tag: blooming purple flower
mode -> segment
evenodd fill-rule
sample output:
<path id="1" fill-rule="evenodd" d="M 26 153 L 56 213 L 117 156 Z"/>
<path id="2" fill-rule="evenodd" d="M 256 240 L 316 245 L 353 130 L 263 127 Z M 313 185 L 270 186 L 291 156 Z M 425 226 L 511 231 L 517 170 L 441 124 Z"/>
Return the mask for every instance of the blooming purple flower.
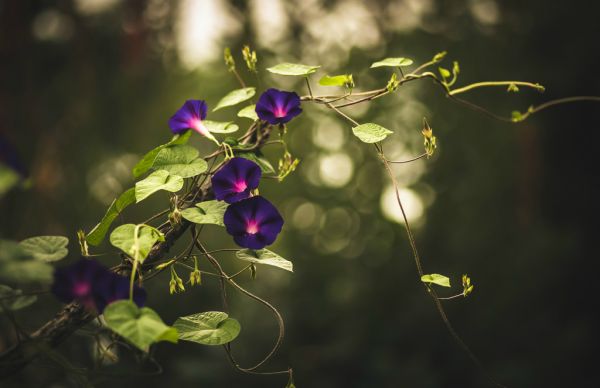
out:
<path id="1" fill-rule="evenodd" d="M 129 296 L 129 282 L 127 278 L 114 273 L 94 260 L 82 259 L 69 266 L 61 268 L 57 268 L 54 273 L 54 281 L 50 291 L 60 300 L 65 303 L 76 301 L 82 304 L 87 308 L 102 313 L 105 307 L 112 302 L 121 299 L 127 299 Z M 141 288 L 136 286 L 134 289 L 134 300 L 139 306 L 143 305 L 146 299 L 146 292 Z"/>
<path id="2" fill-rule="evenodd" d="M 251 191 L 257 188 L 262 174 L 260 167 L 254 162 L 244 158 L 236 157 L 230 160 L 218 171 L 212 176 L 212 185 L 216 199 L 223 200 L 228 203 L 233 203 L 249 197 Z"/>
<path id="3" fill-rule="evenodd" d="M 94 293 L 94 286 L 97 281 L 102 278 L 107 269 L 95 261 L 83 259 L 69 266 L 55 269 L 54 274 L 54 281 L 50 291 L 62 302 L 67 303 L 76 300 L 91 309 L 95 308 Z"/>
<path id="4" fill-rule="evenodd" d="M 94 284 L 94 292 L 95 306 L 98 313 L 102 313 L 107 305 L 115 301 L 129 298 L 129 279 L 109 271 L 107 272 L 104 279 L 101 279 Z M 147 296 L 146 291 L 142 288 L 134 284 L 133 301 L 140 307 L 144 306 Z"/>
<path id="5" fill-rule="evenodd" d="M 207 117 L 207 105 L 205 101 L 201 100 L 187 100 L 182 106 L 169 120 L 169 127 L 174 134 L 181 134 L 189 129 L 193 129 L 200 134 L 214 141 L 217 141 L 202 122 Z"/>
<path id="6" fill-rule="evenodd" d="M 255 196 L 229 205 L 224 215 L 224 222 L 227 232 L 233 236 L 235 242 L 242 247 L 253 249 L 261 249 L 273 243 L 280 232 L 282 228 L 284 221 L 275 207 L 267 200 L 260 196 Z"/>
<path id="7" fill-rule="evenodd" d="M 293 118 L 301 113 L 302 109 L 300 107 L 300 97 L 294 92 L 281 91 L 273 88 L 270 88 L 261 95 L 256 105 L 256 112 L 259 118 L 268 122 L 273 125 L 278 124 L 284 124 L 288 122 Z"/>

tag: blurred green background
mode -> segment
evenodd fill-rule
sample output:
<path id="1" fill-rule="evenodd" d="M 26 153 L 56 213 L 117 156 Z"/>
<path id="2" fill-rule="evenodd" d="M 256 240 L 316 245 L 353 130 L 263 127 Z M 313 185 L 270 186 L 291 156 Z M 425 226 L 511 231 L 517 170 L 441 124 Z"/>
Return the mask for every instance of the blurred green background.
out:
<path id="1" fill-rule="evenodd" d="M 510 95 L 502 88 L 474 92 L 464 97 L 503 115 L 551 99 L 573 95 L 600 95 L 598 43 L 600 3 L 577 0 L 566 2 L 495 0 L 298 1 L 154 0 L 125 1 L 109 0 L 46 1 L 0 0 L 0 132 L 15 147 L 33 182 L 30 190 L 13 190 L 0 201 L 0 236 L 17 240 L 46 233 L 70 236 L 72 252 L 77 252 L 75 230 L 91 230 L 113 198 L 134 184 L 130 169 L 144 152 L 170 139 L 167 120 L 186 98 L 206 99 L 210 107 L 237 84 L 222 63 L 222 48 L 230 46 L 241 66 L 240 48 L 247 43 L 258 50 L 260 69 L 285 61 L 323 65 L 312 84 L 323 74 L 353 73 L 358 87 L 365 89 L 384 86 L 390 72 L 368 68 L 371 62 L 389 56 L 407 56 L 421 64 L 443 49 L 462 66 L 458 85 L 485 80 L 528 80 L 547 86 L 544 95 L 526 90 Z M 435 158 L 394 167 L 416 233 L 426 271 L 450 275 L 458 293 L 461 273 L 469 273 L 476 287 L 471 297 L 443 303 L 457 330 L 494 378 L 511 387 L 595 387 L 599 320 L 596 316 L 598 181 L 595 167 L 599 120 L 594 103 L 569 104 L 542 113 L 517 126 L 495 121 L 445 99 L 436 85 L 426 81 L 404 85 L 395 95 L 345 111 L 360 121 L 373 121 L 396 131 L 384 144 L 391 159 L 405 159 L 422 153 L 421 120 L 426 115 L 440 143 Z M 289 125 L 290 150 L 302 160 L 298 171 L 281 184 L 269 180 L 262 183 L 260 191 L 280 208 L 287 223 L 273 250 L 294 262 L 295 274 L 261 267 L 254 282 L 246 275 L 240 282 L 281 309 L 287 324 L 285 344 L 268 369 L 293 367 L 297 387 L 483 387 L 491 384 L 450 337 L 419 280 L 384 171 L 371 149 L 352 137 L 349 126 L 321 107 L 303 104 L 304 114 Z M 125 352 L 121 364 L 101 369 L 114 375 L 97 380 L 98 386 L 125 387 L 139 386 L 284 387 L 286 378 L 243 375 L 232 369 L 222 349 L 183 343 L 157 345 L 153 355 L 165 370 L 159 375 L 144 375 L 155 368 L 147 364 L 140 370 Z M 243 366 L 256 362 L 268 351 L 276 335 L 276 325 L 266 309 L 231 290 L 231 315 L 242 323 L 242 333 L 233 348 Z M 148 283 L 150 305 L 169 323 L 179 316 L 221 308 L 217 282 L 205 276 L 203 285 L 171 297 L 166 276 Z M 0 385 L 30 387 L 79 386 L 62 368 L 43 359 Z M 54 315 L 61 305 L 47 294 L 38 304 L 16 314 L 23 326 L 33 330 Z M 75 335 L 59 349 L 76 366 L 93 366 L 90 339 Z M 166 193 L 126 212 L 125 221 L 140 221 L 167 205 Z M 305 86 L 292 79 L 263 72 L 259 89 L 274 86 L 306 94 Z M 211 249 L 235 247 L 219 228 L 208 228 L 204 240 Z M 14 342 L 9 323 L 0 317 L 0 350 Z M 231 107 L 208 117 L 246 124 Z M 230 254 L 218 257 L 231 272 L 241 267 Z M 264 152 L 274 164 L 282 151 L 273 146 Z M 195 135 L 193 143 L 208 152 L 211 144 Z M 101 259 L 106 265 L 118 262 L 117 255 Z M 256 85 L 255 79 L 244 72 L 247 82 Z M 328 89 L 315 87 L 317 93 L 330 93 Z M 97 252 L 114 250 L 106 244 Z"/>

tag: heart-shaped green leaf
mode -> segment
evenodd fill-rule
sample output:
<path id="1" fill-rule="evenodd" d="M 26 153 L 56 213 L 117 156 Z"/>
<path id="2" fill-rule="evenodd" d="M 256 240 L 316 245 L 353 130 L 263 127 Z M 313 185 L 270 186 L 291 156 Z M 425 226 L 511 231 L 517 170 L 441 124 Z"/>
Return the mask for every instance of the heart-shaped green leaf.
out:
<path id="1" fill-rule="evenodd" d="M 177 146 L 164 147 L 157 155 L 153 163 L 152 168 L 156 170 L 164 170 L 169 172 L 169 174 L 179 176 L 183 178 L 187 178 L 195 176 L 205 172 L 208 168 L 207 162 L 203 159 L 198 157 L 199 151 L 194 147 L 186 145 L 175 145 Z"/>
<path id="2" fill-rule="evenodd" d="M 425 283 L 431 283 L 446 287 L 451 287 L 449 278 L 443 275 L 437 274 L 426 274 L 421 277 L 421 281 Z"/>
<path id="3" fill-rule="evenodd" d="M 135 203 L 135 188 L 130 188 L 113 201 L 101 220 L 86 236 L 86 241 L 90 244 L 96 246 L 100 244 L 104 239 L 112 223 L 121 212 L 129 205 Z"/>
<path id="4" fill-rule="evenodd" d="M 4 308 L 11 310 L 18 310 L 26 307 L 34 303 L 38 298 L 34 295 L 22 295 L 22 290 L 17 289 L 13 289 L 5 285 L 0 285 L 0 312 Z"/>
<path id="5" fill-rule="evenodd" d="M 224 214 L 228 206 L 226 202 L 214 200 L 197 203 L 194 207 L 188 208 L 181 211 L 182 217 L 191 222 L 199 224 L 214 224 L 224 226 L 223 220 Z"/>
<path id="6" fill-rule="evenodd" d="M 238 117 L 242 117 L 250 119 L 253 121 L 259 120 L 255 110 L 257 105 L 253 104 L 245 107 L 239 111 L 237 115 Z"/>
<path id="7" fill-rule="evenodd" d="M 52 281 L 52 277 L 53 267 L 44 261 L 37 260 L 19 244 L 12 241 L 0 240 L 0 279 L 10 282 L 21 283 L 35 282 L 42 283 L 48 283 Z"/>
<path id="8" fill-rule="evenodd" d="M 372 123 L 367 123 L 356 126 L 352 129 L 355 136 L 359 138 L 362 142 L 369 143 L 375 143 L 384 140 L 388 135 L 393 133 L 392 131 L 385 128 L 379 125 Z"/>
<path id="9" fill-rule="evenodd" d="M 287 271 L 293 272 L 293 263 L 285 259 L 273 252 L 267 249 L 254 250 L 250 249 L 244 249 L 236 252 L 236 256 L 238 259 L 246 261 L 257 264 L 262 264 L 277 267 L 283 269 Z"/>
<path id="10" fill-rule="evenodd" d="M 223 108 L 236 105 L 251 98 L 255 95 L 256 89 L 253 87 L 246 87 L 248 88 L 237 89 L 230 92 L 219 101 L 216 106 L 213 110 L 213 112 Z"/>
<path id="11" fill-rule="evenodd" d="M 112 245 L 120 249 L 131 257 L 141 262 L 145 260 L 154 244 L 158 241 L 164 241 L 164 235 L 157 229 L 147 225 L 124 224 L 116 228 L 110 235 L 110 241 Z"/>
<path id="12" fill-rule="evenodd" d="M 413 60 L 408 58 L 398 57 L 394 57 L 396 58 L 386 58 L 380 61 L 374 63 L 369 67 L 371 68 L 384 67 L 400 67 L 409 66 L 413 64 Z"/>
<path id="13" fill-rule="evenodd" d="M 136 183 L 135 188 L 135 193 L 136 203 L 141 201 L 158 191 L 163 190 L 171 192 L 178 192 L 183 186 L 184 181 L 182 177 L 175 175 L 170 175 L 168 171 L 164 170 L 157 170 L 143 180 Z"/>
<path id="14" fill-rule="evenodd" d="M 142 158 L 134 167 L 132 171 L 134 177 L 137 178 L 146 172 L 151 168 L 155 158 L 160 151 L 166 147 L 176 145 L 186 144 L 191 135 L 192 131 L 189 130 L 181 134 L 175 135 L 170 142 L 164 144 L 157 147 L 145 154 Z"/>
<path id="15" fill-rule="evenodd" d="M 38 236 L 26 239 L 20 242 L 21 247 L 36 259 L 48 262 L 51 262 L 60 260 L 67 256 L 68 252 L 67 246 L 69 242 L 68 238 L 61 236 Z"/>
<path id="16" fill-rule="evenodd" d="M 203 123 L 208 130 L 213 133 L 231 133 L 235 132 L 240 128 L 235 123 L 231 122 L 220 122 L 208 120 L 204 120 Z"/>
<path id="17" fill-rule="evenodd" d="M 206 312 L 178 318 L 173 325 L 179 332 L 179 339 L 199 343 L 205 345 L 222 345 L 232 341 L 238 336 L 241 329 L 239 322 L 236 319 L 228 318 L 228 314 L 222 312 Z"/>
<path id="18" fill-rule="evenodd" d="M 315 66 L 299 64 L 291 63 L 282 63 L 266 69 L 270 72 L 276 74 L 292 76 L 306 76 L 315 72 L 321 66 Z"/>
<path id="19" fill-rule="evenodd" d="M 165 324 L 157 313 L 153 310 L 147 307 L 140 308 L 134 303 L 128 300 L 121 300 L 109 304 L 104 311 L 104 318 L 108 327 L 115 332 L 143 351 L 147 351 L 151 344 L 161 341 L 177 342 L 178 333 L 176 329 Z"/>
<path id="20" fill-rule="evenodd" d="M 325 75 L 319 80 L 319 84 L 323 86 L 341 86 L 350 88 L 354 87 L 354 83 L 352 74 L 346 74 L 344 75 L 331 76 Z"/>

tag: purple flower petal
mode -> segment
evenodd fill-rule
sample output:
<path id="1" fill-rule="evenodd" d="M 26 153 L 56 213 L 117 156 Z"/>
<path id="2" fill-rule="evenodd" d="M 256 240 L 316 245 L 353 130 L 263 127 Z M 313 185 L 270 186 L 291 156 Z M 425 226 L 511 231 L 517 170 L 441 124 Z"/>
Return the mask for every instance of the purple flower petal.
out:
<path id="1" fill-rule="evenodd" d="M 82 304 L 87 308 L 102 313 L 105 307 L 114 301 L 129 298 L 129 280 L 125 277 L 115 274 L 105 267 L 93 260 L 82 259 L 69 266 L 61 268 L 57 268 L 54 273 L 54 280 L 51 290 L 58 299 L 65 303 L 76 301 Z M 145 302 L 146 298 L 146 294 L 145 290 L 135 285 L 133 298 L 136 304 L 141 307 Z"/>
<path id="2" fill-rule="evenodd" d="M 293 118 L 301 113 L 302 109 L 300 107 L 300 97 L 294 92 L 282 91 L 272 88 L 264 92 L 260 97 L 256 105 L 256 112 L 260 119 L 268 122 L 273 125 L 278 124 L 284 124 L 288 122 Z"/>
<path id="3" fill-rule="evenodd" d="M 205 101 L 201 100 L 187 100 L 183 105 L 169 120 L 169 127 L 173 133 L 178 134 L 185 132 L 189 129 L 193 129 L 205 136 L 211 135 L 201 122 L 206 118 L 207 112 L 207 105 Z"/>
<path id="4" fill-rule="evenodd" d="M 108 272 L 105 276 L 94 284 L 94 295 L 97 312 L 102 313 L 107 305 L 118 300 L 124 300 L 129 298 L 129 279 L 114 273 Z M 133 301 L 140 307 L 144 306 L 147 296 L 146 291 L 142 288 L 134 284 Z"/>
<path id="5" fill-rule="evenodd" d="M 57 268 L 54 273 L 54 281 L 50 291 L 60 300 L 65 303 L 69 303 L 75 300 L 92 309 L 95 307 L 94 296 L 94 287 L 95 283 L 109 273 L 108 269 L 102 266 L 97 262 L 93 260 L 82 259 L 69 266 L 61 268 Z"/>
<path id="6" fill-rule="evenodd" d="M 224 216 L 224 222 L 228 233 L 233 236 L 235 242 L 242 247 L 253 249 L 261 249 L 275 241 L 282 228 L 284 221 L 275 207 L 267 200 L 260 196 L 256 196 L 231 204 L 227 209 Z"/>
<path id="7" fill-rule="evenodd" d="M 259 166 L 254 162 L 244 158 L 237 157 L 230 160 L 218 171 L 214 174 L 211 180 L 216 199 L 223 200 L 228 203 L 233 203 L 249 197 L 251 191 L 257 188 L 262 174 Z"/>

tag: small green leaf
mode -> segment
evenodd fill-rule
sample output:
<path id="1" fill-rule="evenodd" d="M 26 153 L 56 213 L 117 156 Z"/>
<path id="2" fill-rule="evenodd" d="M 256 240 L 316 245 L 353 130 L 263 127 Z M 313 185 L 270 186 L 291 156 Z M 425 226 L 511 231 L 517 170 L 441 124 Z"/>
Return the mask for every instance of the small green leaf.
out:
<path id="1" fill-rule="evenodd" d="M 222 201 L 212 200 L 197 203 L 194 207 L 187 208 L 181 211 L 181 215 L 188 221 L 199 224 L 214 224 L 224 226 L 223 220 L 224 214 L 228 206 L 228 204 Z"/>
<path id="2" fill-rule="evenodd" d="M 116 228 L 110 235 L 110 241 L 112 245 L 120 249 L 131 257 L 141 262 L 145 260 L 153 246 L 158 241 L 164 241 L 164 235 L 160 231 L 153 227 L 146 225 L 125 224 Z"/>
<path id="3" fill-rule="evenodd" d="M 0 312 L 5 308 L 9 310 L 18 310 L 26 307 L 34 303 L 38 298 L 34 295 L 22 295 L 22 290 L 18 289 L 13 289 L 5 285 L 0 285 Z"/>
<path id="4" fill-rule="evenodd" d="M 386 58 L 380 61 L 374 63 L 369 67 L 371 68 L 384 67 L 402 67 L 409 66 L 413 64 L 413 60 L 408 58 L 400 57 L 396 57 L 392 58 Z"/>
<path id="5" fill-rule="evenodd" d="M 165 324 L 157 313 L 153 310 L 147 307 L 139 308 L 134 302 L 127 300 L 121 300 L 109 304 L 104 311 L 104 318 L 108 327 L 125 339 L 143 351 L 147 351 L 151 344 L 161 341 L 167 341 L 176 343 L 178 334 L 176 329 Z"/>
<path id="6" fill-rule="evenodd" d="M 299 64 L 291 63 L 282 63 L 266 69 L 269 70 L 268 71 L 275 74 L 293 76 L 307 76 L 315 72 L 321 66 L 315 66 Z"/>
<path id="7" fill-rule="evenodd" d="M 164 170 L 169 172 L 169 174 L 179 176 L 183 178 L 187 178 L 195 176 L 205 172 L 208 168 L 207 162 L 203 159 L 198 157 L 199 151 L 194 147 L 186 145 L 179 145 L 163 148 L 157 155 L 153 163 L 152 168 L 155 170 Z"/>
<path id="8" fill-rule="evenodd" d="M 450 71 L 442 67 L 438 67 L 438 70 L 442 78 L 446 79 L 450 77 L 451 75 Z"/>
<path id="9" fill-rule="evenodd" d="M 237 116 L 247 118 L 252 120 L 255 121 L 259 119 L 255 110 L 257 105 L 253 104 L 245 107 L 238 112 Z"/>
<path id="10" fill-rule="evenodd" d="M 293 273 L 293 263 L 285 259 L 273 252 L 267 249 L 254 250 L 250 249 L 244 249 L 236 252 L 236 257 L 241 260 L 247 261 L 252 263 L 268 265 L 280 268 Z"/>
<path id="11" fill-rule="evenodd" d="M 178 192 L 183 186 L 184 181 L 182 177 L 175 175 L 170 175 L 168 171 L 162 170 L 157 170 L 143 180 L 136 183 L 135 188 L 135 198 L 138 203 L 158 191 L 163 190 L 171 192 Z"/>
<path id="12" fill-rule="evenodd" d="M 96 246 L 102 242 L 112 223 L 125 208 L 135 202 L 135 188 L 130 188 L 114 200 L 101 220 L 86 236 L 86 241 L 90 244 Z"/>
<path id="13" fill-rule="evenodd" d="M 275 174 L 275 169 L 267 159 L 261 156 L 257 156 L 254 152 L 244 152 L 236 155 L 236 156 L 248 159 L 258 164 L 264 174 Z"/>
<path id="14" fill-rule="evenodd" d="M 355 136 L 365 143 L 375 143 L 384 140 L 388 135 L 394 132 L 383 127 L 373 123 L 366 123 L 357 126 L 352 129 Z"/>
<path id="15" fill-rule="evenodd" d="M 203 123 L 208 130 L 213 133 L 231 133 L 235 132 L 239 129 L 238 125 L 237 125 L 232 122 L 221 122 L 206 120 L 204 120 Z"/>
<path id="16" fill-rule="evenodd" d="M 178 318 L 173 325 L 179 332 L 179 339 L 199 343 L 205 345 L 222 345 L 231 342 L 238 336 L 241 329 L 239 322 L 236 320 L 228 317 L 227 313 L 211 311 Z"/>
<path id="17" fill-rule="evenodd" d="M 40 260 L 36 260 L 32 255 L 16 242 L 4 240 L 0 240 L 0 279 L 10 282 L 21 283 L 37 282 L 42 283 L 48 283 L 52 281 L 52 276 L 53 270 L 52 266 L 45 262 Z"/>
<path id="18" fill-rule="evenodd" d="M 219 101 L 216 106 L 213 110 L 213 112 L 223 108 L 236 105 L 251 98 L 255 95 L 256 89 L 253 87 L 246 87 L 248 88 L 237 89 L 230 92 Z"/>
<path id="19" fill-rule="evenodd" d="M 319 84 L 323 86 L 340 86 L 350 88 L 354 88 L 354 83 L 352 74 L 345 74 L 343 75 L 331 76 L 325 75 L 319 80 Z"/>
<path id="20" fill-rule="evenodd" d="M 142 157 L 142 158 L 134 167 L 132 171 L 134 177 L 137 178 L 146 172 L 151 168 L 155 158 L 160 151 L 166 147 L 174 145 L 179 145 L 186 144 L 191 135 L 192 131 L 189 130 L 181 134 L 175 135 L 170 142 L 159 146 L 150 151 Z"/>
<path id="21" fill-rule="evenodd" d="M 421 277 L 421 281 L 425 283 L 431 283 L 439 285 L 445 287 L 451 287 L 450 284 L 450 279 L 447 277 L 443 275 L 437 274 L 427 274 L 422 276 Z"/>
<path id="22" fill-rule="evenodd" d="M 57 261 L 62 259 L 67 256 L 68 252 L 67 246 L 69 242 L 68 238 L 61 236 L 40 236 L 36 237 L 32 237 L 24 240 L 19 243 L 23 249 L 33 256 L 35 259 L 50 262 Z"/>

